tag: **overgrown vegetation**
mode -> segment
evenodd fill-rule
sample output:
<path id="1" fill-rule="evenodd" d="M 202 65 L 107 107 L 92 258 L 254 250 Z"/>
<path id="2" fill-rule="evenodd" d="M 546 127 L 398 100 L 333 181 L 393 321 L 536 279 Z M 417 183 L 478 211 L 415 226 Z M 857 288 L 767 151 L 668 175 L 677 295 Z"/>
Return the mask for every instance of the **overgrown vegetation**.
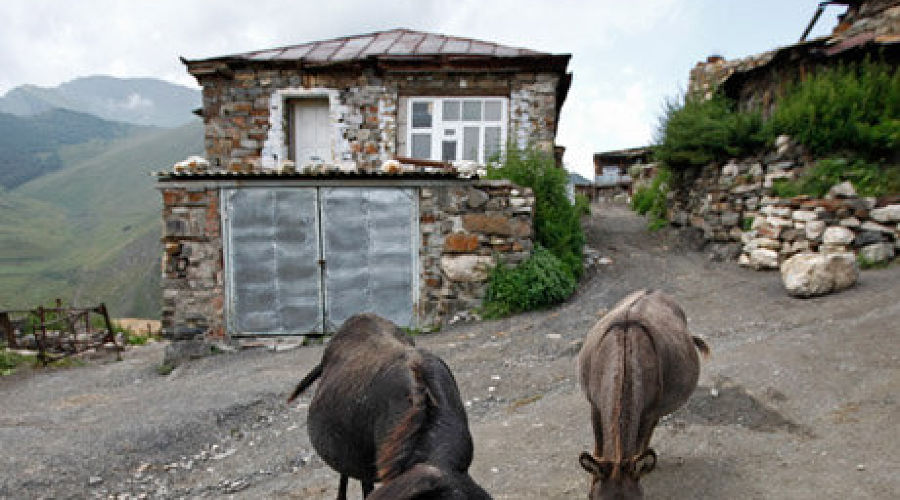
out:
<path id="1" fill-rule="evenodd" d="M 37 362 L 37 357 L 34 355 L 25 355 L 10 351 L 6 349 L 0 349 L 0 376 L 4 376 L 12 374 L 20 365 L 29 364 L 34 366 Z"/>
<path id="2" fill-rule="evenodd" d="M 857 262 L 861 270 L 862 269 L 876 269 L 888 267 L 890 264 L 890 260 L 880 261 L 874 261 L 867 258 L 861 254 L 857 254 Z"/>
<path id="3" fill-rule="evenodd" d="M 735 104 L 718 93 L 708 100 L 689 95 L 679 100 L 670 99 L 665 102 L 663 112 L 657 132 L 658 145 L 654 152 L 655 160 L 671 168 L 698 167 L 753 152 L 763 144 L 761 132 L 762 119 L 759 113 L 741 112 L 735 109 Z"/>
<path id="4" fill-rule="evenodd" d="M 894 165 L 883 166 L 860 159 L 850 160 L 843 158 L 827 158 L 818 161 L 815 166 L 794 181 L 780 180 L 774 182 L 772 192 L 775 196 L 784 197 L 792 197 L 804 194 L 819 198 L 823 197 L 831 187 L 845 181 L 850 181 L 859 196 L 879 196 L 895 193 L 900 193 L 900 166 Z"/>
<path id="5" fill-rule="evenodd" d="M 482 315 L 486 317 L 496 317 L 549 306 L 563 301 L 573 293 L 577 285 L 577 279 L 583 273 L 582 248 L 586 240 L 580 224 L 580 216 L 590 211 L 588 198 L 578 195 L 574 205 L 570 203 L 566 195 L 567 174 L 565 170 L 557 167 L 551 155 L 532 148 L 524 150 L 509 148 L 501 166 L 488 169 L 488 179 L 507 179 L 521 186 L 532 188 L 535 196 L 534 227 L 536 249 L 529 258 L 513 269 L 499 261 L 492 271 L 488 290 L 483 304 Z"/>
<path id="6" fill-rule="evenodd" d="M 631 204 L 631 208 L 640 215 L 647 215 L 650 219 L 648 228 L 655 231 L 662 228 L 667 225 L 666 213 L 666 205 L 668 189 L 671 178 L 671 170 L 661 167 L 649 185 L 641 186 L 636 189 L 632 197 Z"/>
<path id="7" fill-rule="evenodd" d="M 548 153 L 532 148 L 521 150 L 510 147 L 501 166 L 488 169 L 488 179 L 507 179 L 521 186 L 532 188 L 536 198 L 534 216 L 535 241 L 548 250 L 561 261 L 569 275 L 577 279 L 582 274 L 582 249 L 585 239 L 580 223 L 580 213 L 578 208 L 570 203 L 566 195 L 567 174 L 565 170 L 556 166 L 553 156 Z"/>
<path id="8" fill-rule="evenodd" d="M 826 155 L 850 152 L 872 162 L 888 159 L 900 149 L 900 73 L 887 63 L 868 61 L 822 69 L 790 87 L 780 100 L 771 117 L 763 126 L 763 134 L 770 142 L 779 134 L 787 134 L 816 155 Z"/>
<path id="9" fill-rule="evenodd" d="M 514 268 L 507 267 L 503 262 L 499 262 L 492 271 L 482 311 L 483 317 L 490 318 L 505 316 L 509 314 L 542 308 L 561 302 L 570 296 L 575 290 L 577 282 L 558 258 L 545 248 L 538 246 L 529 258 Z"/>
<path id="10" fill-rule="evenodd" d="M 582 194 L 575 194 L 575 206 L 576 212 L 580 215 L 591 215 L 590 202 L 588 197 Z"/>

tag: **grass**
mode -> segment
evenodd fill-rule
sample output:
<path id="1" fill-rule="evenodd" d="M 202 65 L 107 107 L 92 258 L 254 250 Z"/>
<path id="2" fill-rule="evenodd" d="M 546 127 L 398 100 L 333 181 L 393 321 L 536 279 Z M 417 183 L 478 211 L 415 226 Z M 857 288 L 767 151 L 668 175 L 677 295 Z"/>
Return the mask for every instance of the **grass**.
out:
<path id="1" fill-rule="evenodd" d="M 772 195 L 788 198 L 803 194 L 818 198 L 824 197 L 832 186 L 845 181 L 851 181 L 858 195 L 875 197 L 891 194 L 900 193 L 900 165 L 882 165 L 865 161 L 861 159 L 849 160 L 845 158 L 834 157 L 820 160 L 799 178 L 793 181 L 781 179 L 773 182 Z"/>
<path id="2" fill-rule="evenodd" d="M 857 262 L 861 270 L 862 269 L 878 269 L 885 268 L 889 266 L 891 262 L 889 261 L 877 261 L 871 260 L 860 254 L 857 254 Z"/>
<path id="3" fill-rule="evenodd" d="M 667 197 L 671 176 L 671 170 L 664 168 L 660 168 L 650 184 L 636 189 L 632 197 L 631 208 L 640 215 L 647 215 L 650 219 L 648 226 L 648 230 L 655 231 L 661 229 L 667 226 L 668 222 L 666 218 L 667 206 Z"/>
<path id="4" fill-rule="evenodd" d="M 488 288 L 481 312 L 484 318 L 496 318 L 516 313 L 548 307 L 561 302 L 570 296 L 575 290 L 578 282 L 567 271 L 563 263 L 551 252 L 539 246 L 529 258 L 512 269 L 499 262 L 492 270 Z"/>

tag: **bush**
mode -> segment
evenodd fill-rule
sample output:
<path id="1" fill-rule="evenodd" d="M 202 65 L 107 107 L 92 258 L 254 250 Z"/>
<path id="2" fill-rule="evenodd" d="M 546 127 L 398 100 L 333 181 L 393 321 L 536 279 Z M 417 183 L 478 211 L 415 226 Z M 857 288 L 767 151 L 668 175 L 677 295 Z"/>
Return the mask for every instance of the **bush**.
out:
<path id="1" fill-rule="evenodd" d="M 575 208 L 576 212 L 580 215 L 591 215 L 590 202 L 588 197 L 582 194 L 575 194 Z"/>
<path id="2" fill-rule="evenodd" d="M 23 355 L 4 349 L 0 351 L 0 376 L 8 375 L 12 373 L 21 365 L 26 363 L 33 365 L 37 363 L 37 357 L 33 355 Z"/>
<path id="3" fill-rule="evenodd" d="M 492 271 L 482 313 L 484 317 L 491 318 L 545 307 L 562 302 L 573 293 L 577 285 L 576 281 L 565 266 L 554 254 L 539 245 L 530 257 L 515 268 L 509 268 L 500 261 Z"/>
<path id="4" fill-rule="evenodd" d="M 585 242 L 578 209 L 569 202 L 566 194 L 567 174 L 565 170 L 556 166 L 553 155 L 531 148 L 520 150 L 510 147 L 503 162 L 499 167 L 489 168 L 488 179 L 507 179 L 521 186 L 532 188 L 536 197 L 534 219 L 535 240 L 559 259 L 567 272 L 573 278 L 578 278 L 583 271 L 582 258 L 582 249 Z"/>
<path id="5" fill-rule="evenodd" d="M 634 211 L 641 215 L 647 215 L 650 217 L 649 228 L 653 230 L 661 229 L 667 225 L 666 215 L 667 209 L 667 198 L 668 188 L 671 178 L 671 171 L 665 168 L 660 168 L 650 184 L 650 185 L 637 188 L 632 196 L 631 207 Z"/>
<path id="6" fill-rule="evenodd" d="M 817 162 L 815 166 L 795 181 L 779 180 L 773 184 L 772 192 L 775 196 L 786 197 L 792 197 L 803 194 L 819 198 L 825 196 L 831 187 L 845 181 L 850 181 L 860 196 L 880 196 L 888 194 L 900 193 L 900 166 L 882 166 L 857 159 L 852 161 L 842 158 L 827 158 Z"/>
<path id="7" fill-rule="evenodd" d="M 779 134 L 787 134 L 817 155 L 840 153 L 850 151 L 870 160 L 879 160 L 894 154 L 900 147 L 900 73 L 890 64 L 866 60 L 865 62 L 822 69 L 805 79 L 791 86 L 780 100 L 771 117 L 764 126 L 764 135 L 771 141 Z"/>
<path id="8" fill-rule="evenodd" d="M 657 145 L 654 156 L 657 161 L 671 168 L 702 167 L 712 162 L 719 162 L 731 157 L 752 153 L 763 144 L 761 115 L 756 112 L 741 112 L 736 110 L 734 103 L 720 94 L 715 94 L 712 98 L 707 100 L 697 96 L 686 95 L 680 100 L 667 100 L 664 104 L 664 109 L 657 132 Z"/>

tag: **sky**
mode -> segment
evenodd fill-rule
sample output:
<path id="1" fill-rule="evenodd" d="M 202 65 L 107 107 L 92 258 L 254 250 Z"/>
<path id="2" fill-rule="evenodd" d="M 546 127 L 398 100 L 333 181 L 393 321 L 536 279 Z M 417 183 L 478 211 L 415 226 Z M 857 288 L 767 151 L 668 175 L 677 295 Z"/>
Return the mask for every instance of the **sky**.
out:
<path id="1" fill-rule="evenodd" d="M 195 59 L 404 27 L 419 30 L 478 39 L 559 54 L 571 54 L 572 87 L 563 108 L 556 142 L 566 147 L 565 163 L 569 170 L 592 176 L 592 154 L 598 152 L 640 146 L 652 143 L 664 99 L 676 97 L 686 88 L 690 68 L 711 54 L 739 58 L 796 42 L 814 13 L 819 0 L 636 0 L 632 1 L 512 0 L 289 1 L 261 0 L 0 0 L 0 16 L 5 22 L 0 34 L 0 95 L 19 85 L 54 86 L 80 76 L 154 77 L 197 88 L 196 82 L 186 71 L 178 56 Z M 810 37 L 829 33 L 843 7 L 829 6 Z"/>

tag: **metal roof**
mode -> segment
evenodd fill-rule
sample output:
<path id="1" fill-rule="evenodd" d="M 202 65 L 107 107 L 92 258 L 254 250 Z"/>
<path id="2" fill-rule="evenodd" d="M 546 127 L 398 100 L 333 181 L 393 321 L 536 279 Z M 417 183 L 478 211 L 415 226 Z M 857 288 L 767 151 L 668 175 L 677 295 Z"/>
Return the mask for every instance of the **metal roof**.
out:
<path id="1" fill-rule="evenodd" d="M 228 60 L 263 61 L 302 61 L 314 63 L 332 63 L 345 62 L 370 58 L 385 58 L 419 56 L 464 55 L 468 56 L 497 57 L 549 56 L 549 53 L 507 46 L 491 42 L 424 32 L 401 28 L 391 30 L 306 43 L 271 49 L 261 50 L 190 61 L 196 62 Z"/>

